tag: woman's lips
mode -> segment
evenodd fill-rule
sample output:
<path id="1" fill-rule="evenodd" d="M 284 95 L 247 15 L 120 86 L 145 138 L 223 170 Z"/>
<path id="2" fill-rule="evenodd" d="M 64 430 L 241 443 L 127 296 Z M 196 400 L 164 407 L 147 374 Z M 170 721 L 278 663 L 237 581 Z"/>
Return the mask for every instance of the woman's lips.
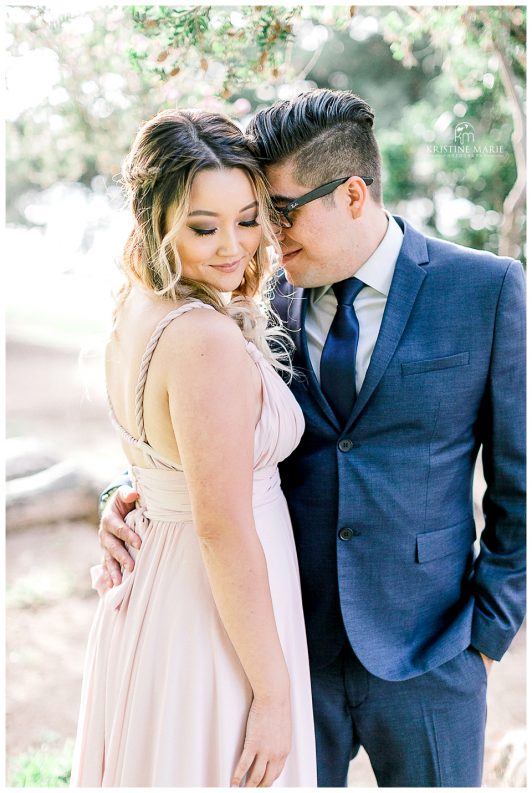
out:
<path id="1" fill-rule="evenodd" d="M 240 259 L 226 264 L 218 265 L 212 265 L 212 267 L 225 273 L 231 273 L 237 270 L 241 263 L 243 259 Z"/>

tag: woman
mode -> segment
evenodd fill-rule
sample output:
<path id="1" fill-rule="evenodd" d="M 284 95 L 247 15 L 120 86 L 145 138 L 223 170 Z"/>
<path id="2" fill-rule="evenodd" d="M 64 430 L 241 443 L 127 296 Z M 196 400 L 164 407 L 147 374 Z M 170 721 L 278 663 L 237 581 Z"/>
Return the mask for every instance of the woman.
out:
<path id="1" fill-rule="evenodd" d="M 238 128 L 224 117 L 196 111 L 169 110 L 159 114 L 140 129 L 122 172 L 136 222 L 125 249 L 124 267 L 128 282 L 119 299 L 106 357 L 106 372 L 112 419 L 120 433 L 139 500 L 127 520 L 143 542 L 133 572 L 110 590 L 103 570 L 95 585 L 102 594 L 89 639 L 72 776 L 73 786 L 316 786 L 315 755 L 309 672 L 296 555 L 286 503 L 280 489 L 277 464 L 295 448 L 303 431 L 303 414 L 275 368 L 288 368 L 268 347 L 268 334 L 283 340 L 281 328 L 269 328 L 257 301 L 270 269 L 267 246 L 276 244 L 267 214 L 268 198 L 261 172 Z"/>

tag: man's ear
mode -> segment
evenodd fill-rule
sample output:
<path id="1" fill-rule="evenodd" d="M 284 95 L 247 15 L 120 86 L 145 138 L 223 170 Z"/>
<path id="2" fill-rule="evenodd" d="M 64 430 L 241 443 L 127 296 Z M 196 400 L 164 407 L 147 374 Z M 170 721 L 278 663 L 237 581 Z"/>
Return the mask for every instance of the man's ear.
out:
<path id="1" fill-rule="evenodd" d="M 354 219 L 358 219 L 362 214 L 367 197 L 367 187 L 363 180 L 359 177 L 353 176 L 346 182 L 344 187 L 347 194 L 349 205 L 349 210 L 353 218 Z"/>

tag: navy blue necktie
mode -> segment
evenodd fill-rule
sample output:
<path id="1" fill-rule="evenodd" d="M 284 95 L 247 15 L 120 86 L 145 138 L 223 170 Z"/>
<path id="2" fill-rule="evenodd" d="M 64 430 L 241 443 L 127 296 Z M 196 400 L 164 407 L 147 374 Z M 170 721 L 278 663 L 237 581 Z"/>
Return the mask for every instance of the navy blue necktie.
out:
<path id="1" fill-rule="evenodd" d="M 337 310 L 323 348 L 320 365 L 321 389 L 343 426 L 346 423 L 354 404 L 356 396 L 356 382 L 355 375 L 356 357 L 359 335 L 359 325 L 353 304 L 358 293 L 364 288 L 365 284 L 357 278 L 352 277 L 333 285 L 333 290 L 338 302 Z"/>

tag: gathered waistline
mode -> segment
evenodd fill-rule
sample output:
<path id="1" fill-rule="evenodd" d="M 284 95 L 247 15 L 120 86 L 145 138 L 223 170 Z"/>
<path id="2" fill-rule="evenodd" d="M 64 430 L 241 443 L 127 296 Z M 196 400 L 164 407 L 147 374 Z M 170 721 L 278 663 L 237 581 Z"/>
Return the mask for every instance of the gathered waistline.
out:
<path id="1" fill-rule="evenodd" d="M 125 520 L 126 524 L 144 540 L 150 529 L 150 523 L 158 522 L 179 523 L 192 522 L 192 514 L 187 503 L 175 503 L 174 507 L 158 505 L 150 502 L 149 488 L 153 488 L 152 499 L 157 495 L 157 476 L 150 475 L 152 471 L 158 472 L 162 469 L 141 469 L 135 468 L 136 472 L 147 471 L 151 472 L 141 482 L 142 476 L 136 475 L 132 470 L 132 480 L 141 497 L 134 509 L 127 514 Z M 119 609 L 124 599 L 131 589 L 135 576 L 136 564 L 132 572 L 124 570 L 122 583 L 110 589 L 107 577 L 101 564 L 91 568 L 92 587 L 101 595 L 105 595 L 106 608 Z M 278 468 L 275 464 L 254 471 L 253 484 L 253 507 L 257 508 L 276 500 L 282 495 Z M 172 488 L 172 478 L 167 474 L 183 472 L 164 471 L 165 476 L 160 478 L 159 485 L 164 484 L 168 498 L 178 499 L 188 495 L 186 488 Z M 129 552 L 136 562 L 139 551 L 127 545 Z"/>
<path id="2" fill-rule="evenodd" d="M 189 495 L 183 472 L 157 469 L 147 469 L 135 467 L 131 469 L 133 485 L 138 492 L 140 497 L 136 506 L 138 511 L 135 518 L 142 516 L 149 521 L 158 522 L 187 522 L 193 520 Z M 277 465 L 270 465 L 258 469 L 253 472 L 252 506 L 257 508 L 270 503 L 282 495 L 279 472 Z"/>

